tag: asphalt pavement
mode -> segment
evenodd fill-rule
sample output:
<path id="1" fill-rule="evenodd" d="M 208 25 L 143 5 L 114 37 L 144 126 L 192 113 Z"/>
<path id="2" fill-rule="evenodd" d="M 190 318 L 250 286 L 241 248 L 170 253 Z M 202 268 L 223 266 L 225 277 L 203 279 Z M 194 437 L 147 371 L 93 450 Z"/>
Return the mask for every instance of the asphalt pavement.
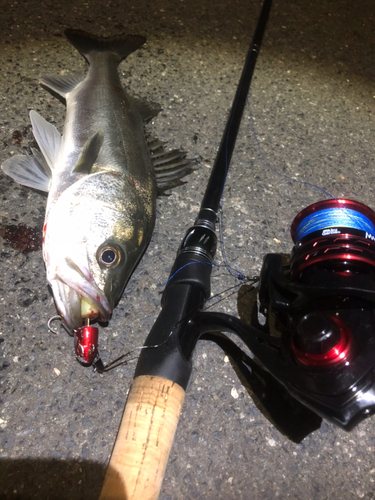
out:
<path id="1" fill-rule="evenodd" d="M 33 108 L 62 131 L 65 107 L 38 85 L 40 75 L 85 73 L 87 64 L 63 36 L 64 28 L 79 28 L 103 36 L 128 32 L 147 36 L 147 44 L 119 66 L 123 84 L 132 95 L 160 104 L 162 110 L 147 129 L 171 148 L 182 148 L 198 161 L 198 169 L 168 197 L 158 198 L 156 227 L 150 246 L 135 272 L 107 328 L 100 329 L 100 350 L 105 363 L 131 350 L 131 361 L 103 375 L 79 365 L 75 359 L 72 339 L 63 332 L 49 333 L 46 322 L 57 313 L 46 283 L 44 264 L 38 238 L 42 231 L 46 197 L 18 185 L 1 173 L 0 304 L 0 499 L 93 499 L 98 497 L 127 396 L 139 351 L 160 310 L 160 296 L 181 239 L 197 214 L 260 9 L 260 1 L 158 0 L 0 1 L 0 106 L 1 162 L 15 154 L 26 153 L 33 143 L 28 112 Z M 374 194 L 375 13 L 373 1 L 329 0 L 279 0 L 274 3 L 239 135 L 224 198 L 224 244 L 229 263 L 248 277 L 259 274 L 264 254 L 291 252 L 290 224 L 299 211 L 326 196 L 314 184 L 335 196 L 356 199 L 375 209 Z M 161 500 L 216 499 L 339 499 L 375 498 L 374 417 L 363 421 L 350 434 L 326 422 L 298 444 L 291 442 L 259 411 L 246 389 L 242 386 L 222 351 L 208 341 L 200 341 L 194 353 L 194 368 L 160 496 Z M 238 282 L 224 268 L 216 268 L 212 282 L 213 294 L 223 293 Z M 237 315 L 237 295 L 228 293 L 212 309 Z M 12 226 L 20 226 L 24 236 L 14 235 Z M 34 240 L 35 251 L 25 251 Z M 222 255 L 218 251 L 217 262 L 222 265 Z"/>

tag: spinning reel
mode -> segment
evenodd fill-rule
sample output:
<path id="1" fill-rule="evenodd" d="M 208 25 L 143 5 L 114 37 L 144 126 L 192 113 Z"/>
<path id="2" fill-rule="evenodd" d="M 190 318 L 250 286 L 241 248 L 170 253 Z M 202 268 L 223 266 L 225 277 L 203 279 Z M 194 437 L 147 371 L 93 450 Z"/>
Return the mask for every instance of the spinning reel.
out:
<path id="1" fill-rule="evenodd" d="M 273 400 L 279 398 L 279 407 L 273 410 L 276 425 L 293 440 L 299 441 L 321 422 L 317 415 L 347 430 L 375 412 L 375 212 L 359 202 L 347 200 L 329 200 L 313 204 L 297 215 L 292 224 L 292 236 L 294 244 L 289 263 L 284 263 L 284 256 L 277 254 L 267 254 L 262 267 L 258 292 L 258 301 L 254 301 L 250 325 L 231 315 L 215 312 L 201 312 L 201 306 L 210 294 L 210 266 L 186 265 L 212 259 L 216 249 L 216 236 L 209 224 L 198 218 L 183 240 L 162 299 L 163 308 L 146 342 L 146 346 L 159 345 L 157 349 L 144 350 L 139 359 L 135 377 L 147 374 L 171 380 L 185 389 L 191 373 L 191 355 L 199 338 L 215 341 L 228 355 L 254 395 L 262 399 L 262 405 L 272 414 Z M 226 336 L 226 332 L 235 333 L 247 345 L 257 361 L 248 356 Z M 280 414 L 284 413 L 290 419 L 298 401 L 294 424 L 280 423 Z M 303 429 L 303 422 L 310 419 L 311 427 Z M 293 425 L 301 425 L 301 430 L 293 434 Z M 260 324 L 259 311 L 266 319 L 265 324 Z M 204 269 L 197 273 L 198 266 Z"/>
<path id="2" fill-rule="evenodd" d="M 347 200 L 329 200 L 313 204 L 298 214 L 292 224 L 291 232 L 294 243 L 289 265 L 284 266 L 281 255 L 270 254 L 266 256 L 261 273 L 259 293 L 259 310 L 268 318 L 265 328 L 254 320 L 253 326 L 266 332 L 273 339 L 270 317 L 275 319 L 274 327 L 281 342 L 276 351 L 274 345 L 259 340 L 257 348 L 251 342 L 251 348 L 266 369 L 280 382 L 284 385 L 290 394 L 318 414 L 347 430 L 375 412 L 375 212 L 359 202 Z"/>

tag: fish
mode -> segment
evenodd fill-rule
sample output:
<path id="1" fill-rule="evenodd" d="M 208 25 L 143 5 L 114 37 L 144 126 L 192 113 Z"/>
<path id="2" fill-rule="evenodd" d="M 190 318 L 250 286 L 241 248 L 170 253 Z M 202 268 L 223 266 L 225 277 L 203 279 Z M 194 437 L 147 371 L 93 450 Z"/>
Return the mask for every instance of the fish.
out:
<path id="1" fill-rule="evenodd" d="M 178 150 L 166 151 L 163 143 L 145 132 L 145 124 L 158 114 L 160 108 L 131 96 L 122 86 L 118 71 L 118 64 L 145 43 L 145 37 L 138 35 L 120 35 L 109 37 L 100 37 L 75 29 L 67 29 L 64 35 L 89 64 L 86 75 L 43 76 L 40 80 L 41 86 L 66 104 L 66 117 L 62 134 L 34 110 L 29 113 L 33 133 L 40 150 L 32 147 L 29 155 L 14 155 L 2 164 L 2 171 L 20 184 L 48 193 L 43 231 L 43 251 L 47 280 L 51 288 L 58 313 L 67 327 L 74 331 L 91 322 L 108 322 L 133 272 L 149 244 L 154 229 L 157 194 L 184 182 L 180 180 L 195 169 L 195 161 L 187 158 L 185 152 Z"/>

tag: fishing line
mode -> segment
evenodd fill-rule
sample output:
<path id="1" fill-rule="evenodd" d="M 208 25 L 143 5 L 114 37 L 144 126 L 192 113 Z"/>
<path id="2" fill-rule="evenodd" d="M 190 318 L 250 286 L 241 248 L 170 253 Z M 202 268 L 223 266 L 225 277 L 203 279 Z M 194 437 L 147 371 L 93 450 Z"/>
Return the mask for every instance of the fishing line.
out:
<path id="1" fill-rule="evenodd" d="M 124 364 L 128 364 L 130 361 L 138 359 L 138 356 L 133 357 L 128 359 L 123 359 L 133 354 L 137 351 L 141 351 L 145 349 L 152 349 L 160 347 L 166 343 L 167 343 L 169 339 L 173 333 L 174 329 L 172 329 L 166 339 L 162 342 L 158 344 L 154 345 L 150 345 L 138 346 L 105 365 L 103 363 L 98 351 L 98 356 L 93 362 L 94 372 L 103 373 L 110 371 Z"/>
<path id="2" fill-rule="evenodd" d="M 305 220 L 301 222 L 308 224 L 314 223 L 314 228 L 322 228 L 332 226 L 341 226 L 355 228 L 365 230 L 370 227 L 371 223 L 364 215 L 356 211 L 349 209 L 341 203 L 339 199 L 323 188 L 311 182 L 296 179 L 286 174 L 280 172 L 273 168 L 267 160 L 262 150 L 259 140 L 255 131 L 253 114 L 249 99 L 247 98 L 250 119 L 249 121 L 251 134 L 253 136 L 260 158 L 270 171 L 289 182 L 294 182 L 317 190 L 333 200 L 337 203 L 337 207 L 318 212 L 312 215 L 312 220 Z M 305 228 L 301 228 L 301 231 L 308 230 Z M 347 220 L 350 219 L 350 224 Z"/>
<path id="3" fill-rule="evenodd" d="M 182 270 L 186 267 L 190 265 L 197 264 L 209 265 L 216 268 L 222 268 L 231 269 L 230 273 L 231 275 L 236 277 L 241 280 L 243 280 L 247 277 L 241 273 L 240 272 L 235 270 L 233 271 L 231 267 L 227 264 L 221 265 L 209 262 L 209 261 L 205 262 L 199 261 L 194 261 L 186 264 L 182 266 L 178 269 L 162 284 L 159 286 L 166 286 L 168 282 Z"/>
<path id="4" fill-rule="evenodd" d="M 224 229 L 223 231 L 222 210 L 220 206 L 218 219 L 219 229 L 219 240 L 221 244 L 222 255 L 224 261 L 224 265 L 209 262 L 209 261 L 204 262 L 200 261 L 196 261 L 190 262 L 182 266 L 173 273 L 164 283 L 160 284 L 161 287 L 165 287 L 168 283 L 171 280 L 181 271 L 186 267 L 190 265 L 197 264 L 209 265 L 216 268 L 224 268 L 233 276 L 240 280 L 245 280 L 243 279 L 248 278 L 242 273 L 230 265 L 227 259 L 224 244 L 223 235 Z"/>
<path id="5" fill-rule="evenodd" d="M 237 283 L 231 287 L 230 287 L 225 290 L 214 295 L 207 300 L 207 302 L 212 300 L 218 297 L 222 297 L 217 301 L 207 306 L 202 310 L 205 311 L 209 309 L 223 301 L 227 299 L 237 292 L 238 287 L 245 284 L 255 284 L 260 281 L 260 277 L 258 276 L 253 276 L 252 278 L 248 277 L 247 277 L 243 283 Z M 233 292 L 229 294 L 226 293 L 230 291 L 233 290 Z M 226 294 L 225 296 L 223 295 Z"/>
<path id="6" fill-rule="evenodd" d="M 231 275 L 239 279 L 239 280 L 243 280 L 245 279 L 245 275 L 236 269 L 232 268 L 229 263 L 227 259 L 226 254 L 224 242 L 224 235 L 223 218 L 223 214 L 222 205 L 219 209 L 219 219 L 218 217 L 219 225 L 219 237 L 221 245 L 221 249 L 223 258 L 225 265 L 225 266 Z"/>
<path id="7" fill-rule="evenodd" d="M 223 214 L 224 196 L 224 192 L 226 184 L 229 165 L 228 154 L 228 145 L 230 133 L 232 128 L 233 118 L 234 114 L 232 113 L 228 128 L 225 141 L 226 141 L 225 160 L 225 176 L 223 188 L 223 193 L 221 197 L 218 215 L 219 232 L 220 238 L 221 250 L 225 266 L 230 274 L 241 280 L 245 279 L 244 274 L 230 265 L 227 259 L 226 254 L 224 240 Z M 235 100 L 233 104 L 233 108 L 237 109 L 240 94 L 243 87 L 243 82 L 241 78 L 238 89 L 235 95 Z M 258 52 L 258 45 L 253 42 L 251 47 L 250 52 Z M 250 60 L 248 56 L 243 72 L 244 74 L 248 67 Z"/>
<path id="8" fill-rule="evenodd" d="M 200 308 L 196 307 L 180 320 L 172 329 L 165 340 L 160 343 L 152 345 L 145 345 L 137 347 L 120 356 L 112 361 L 104 365 L 98 350 L 97 358 L 92 363 L 95 372 L 102 373 L 108 372 L 124 364 L 127 364 L 131 361 L 138 359 L 138 356 L 131 358 L 127 358 L 136 352 L 146 349 L 156 349 L 167 343 L 169 339 L 178 325 L 194 315 Z M 238 282 L 237 284 L 221 292 L 211 296 L 205 303 L 211 302 L 211 304 L 205 306 L 203 310 L 205 311 L 216 305 L 236 293 L 237 289 L 240 285 Z M 52 328 L 51 323 L 58 320 L 65 331 L 70 337 L 74 337 L 74 332 L 69 329 L 64 323 L 60 315 L 55 315 L 48 320 L 47 325 L 49 331 L 56 335 L 60 334 L 56 330 Z M 247 277 L 245 283 L 256 284 L 259 280 L 259 276 L 253 276 L 253 278 Z M 219 301 L 213 302 L 217 297 L 221 297 Z M 215 266 L 218 267 L 226 267 L 224 266 Z M 201 263 L 206 264 L 203 262 L 196 262 Z M 232 292 L 229 295 L 228 292 Z"/>
<path id="9" fill-rule="evenodd" d="M 345 207 L 330 193 L 326 190 L 313 183 L 292 178 L 286 174 L 279 172 L 270 165 L 262 151 L 259 140 L 256 134 L 254 126 L 254 119 L 249 101 L 247 98 L 250 114 L 250 129 L 256 145 L 260 157 L 264 163 L 273 173 L 289 182 L 293 182 L 313 188 L 320 191 L 326 196 L 337 202 L 339 207 L 335 209 L 323 210 L 310 216 L 305 218 L 297 229 L 297 233 L 298 237 L 302 237 L 315 229 L 321 225 L 323 217 L 327 226 L 327 220 L 331 225 L 336 225 L 340 224 L 350 226 L 364 230 L 369 230 L 374 235 L 375 229 L 365 215 L 349 209 Z M 199 264 L 210 265 L 217 268 L 226 268 L 230 274 L 240 280 L 246 280 L 245 283 L 256 284 L 259 280 L 259 276 L 254 276 L 251 278 L 245 276 L 230 265 L 226 256 L 224 241 L 223 214 L 223 200 L 224 196 L 222 196 L 218 214 L 217 213 L 221 246 L 224 265 L 221 265 L 209 262 L 189 262 L 174 272 L 162 286 L 164 286 L 179 272 L 187 266 L 193 264 Z M 103 373 L 111 370 L 138 358 L 123 359 L 138 351 L 149 349 L 156 349 L 167 343 L 176 328 L 181 322 L 185 321 L 199 309 L 195 308 L 174 326 L 164 341 L 158 344 L 137 347 L 104 366 L 99 357 L 100 365 L 94 363 L 94 370 Z M 239 283 L 221 292 L 214 295 L 208 299 L 211 303 L 204 308 L 204 312 L 236 293 Z M 228 160 L 226 155 L 226 173 L 228 170 Z M 227 141 L 230 129 L 230 126 L 225 140 Z M 220 301 L 213 301 L 220 296 Z M 234 290 L 229 296 L 227 292 Z M 353 224 L 348 223 L 349 219 Z"/>
<path id="10" fill-rule="evenodd" d="M 250 120 L 249 119 L 250 126 L 250 130 L 256 144 L 259 155 L 264 164 L 276 175 L 283 178 L 287 181 L 296 183 L 307 186 L 320 191 L 326 196 L 338 201 L 333 195 L 323 188 L 313 183 L 306 181 L 296 179 L 286 174 L 279 172 L 270 165 L 262 151 L 260 143 L 254 128 L 254 119 L 251 106 L 248 98 L 247 103 L 249 108 L 249 112 Z"/>
<path id="11" fill-rule="evenodd" d="M 182 270 L 186 267 L 190 265 L 197 264 L 210 265 L 210 266 L 219 268 L 221 267 L 225 267 L 218 264 L 212 263 L 208 261 L 207 262 L 197 261 L 192 261 L 194 262 L 190 262 L 182 266 L 178 269 L 162 284 L 159 286 L 166 286 L 167 283 Z"/>
<path id="12" fill-rule="evenodd" d="M 196 307 L 182 318 L 179 322 L 177 322 L 164 340 L 160 343 L 153 345 L 145 345 L 136 347 L 112 361 L 104 365 L 99 354 L 97 359 L 93 361 L 94 372 L 105 373 L 110 371 L 120 366 L 138 358 L 136 357 L 124 359 L 133 354 L 137 351 L 141 351 L 147 349 L 155 349 L 160 347 L 167 343 L 177 327 L 183 322 L 187 320 L 189 317 L 193 317 L 195 313 L 200 309 Z M 221 297 L 220 300 L 204 307 L 203 311 L 206 311 L 217 304 L 233 295 L 238 290 L 234 290 L 240 286 L 239 282 L 237 284 L 207 299 L 206 303 L 213 300 L 218 297 Z M 253 276 L 252 278 L 248 277 L 245 282 L 253 285 L 259 282 L 259 276 Z M 233 291 L 228 295 L 226 292 Z M 250 289 L 246 292 L 249 293 Z M 224 297 L 223 294 L 227 294 Z"/>
<path id="13" fill-rule="evenodd" d="M 358 206 L 356 210 L 347 208 L 343 211 L 341 208 L 333 207 L 328 207 L 312 213 L 303 218 L 295 230 L 295 239 L 299 240 L 314 232 L 325 228 L 342 226 L 341 227 L 356 229 L 375 237 L 375 228 L 373 223 L 365 214 L 360 212 Z"/>

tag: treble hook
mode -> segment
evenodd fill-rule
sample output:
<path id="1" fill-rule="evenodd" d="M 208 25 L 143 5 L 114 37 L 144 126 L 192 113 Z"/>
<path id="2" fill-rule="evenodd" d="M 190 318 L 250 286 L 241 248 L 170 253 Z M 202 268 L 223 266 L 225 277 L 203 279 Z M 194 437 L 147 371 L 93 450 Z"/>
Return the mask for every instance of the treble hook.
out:
<path id="1" fill-rule="evenodd" d="M 49 319 L 47 324 L 48 330 L 57 335 L 60 332 L 58 332 L 51 327 L 52 320 L 53 321 L 59 320 L 61 321 L 61 325 L 68 334 L 68 335 L 72 337 L 74 336 L 74 332 L 67 327 L 62 320 L 61 316 L 57 315 L 55 315 Z"/>

